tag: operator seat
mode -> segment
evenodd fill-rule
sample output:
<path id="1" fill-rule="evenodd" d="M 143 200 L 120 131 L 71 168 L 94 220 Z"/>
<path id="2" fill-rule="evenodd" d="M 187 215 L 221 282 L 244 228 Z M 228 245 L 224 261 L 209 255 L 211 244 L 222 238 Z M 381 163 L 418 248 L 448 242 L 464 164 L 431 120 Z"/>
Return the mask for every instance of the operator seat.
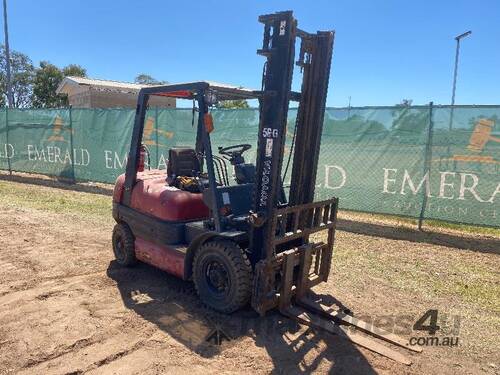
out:
<path id="1" fill-rule="evenodd" d="M 173 186 L 179 189 L 193 193 L 200 193 L 204 188 L 208 187 L 208 179 L 201 174 L 201 168 L 199 160 L 194 149 L 185 147 L 177 147 L 169 149 L 169 158 L 167 166 L 167 177 L 166 181 L 168 185 Z"/>
<path id="2" fill-rule="evenodd" d="M 167 173 L 168 177 L 184 176 L 189 177 L 196 177 L 200 172 L 200 163 L 198 158 L 194 149 L 185 147 L 176 147 L 169 150 L 169 155 L 167 169 Z"/>

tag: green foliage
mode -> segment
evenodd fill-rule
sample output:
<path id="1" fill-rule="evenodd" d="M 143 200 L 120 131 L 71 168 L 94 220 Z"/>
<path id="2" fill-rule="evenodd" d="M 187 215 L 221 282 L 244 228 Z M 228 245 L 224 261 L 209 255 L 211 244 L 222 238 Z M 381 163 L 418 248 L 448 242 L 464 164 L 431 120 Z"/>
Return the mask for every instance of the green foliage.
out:
<path id="1" fill-rule="evenodd" d="M 404 116 L 408 113 L 409 113 L 410 108 L 413 101 L 412 99 L 402 99 L 402 100 L 399 104 L 395 104 L 393 110 L 391 111 L 392 117 L 397 119 Z M 394 124 L 393 127 L 394 129 Z"/>
<path id="2" fill-rule="evenodd" d="M 73 76 L 86 77 L 86 70 L 80 66 L 75 64 L 71 64 L 61 69 L 54 65 L 46 61 L 42 61 L 36 71 L 33 83 L 33 107 L 38 108 L 53 108 L 64 107 L 68 105 L 68 100 L 66 94 L 57 94 L 56 92 L 57 88 L 64 78 L 66 76 Z"/>
<path id="3" fill-rule="evenodd" d="M 70 64 L 62 69 L 62 74 L 63 72 L 64 77 L 72 76 L 77 77 L 86 77 L 87 75 L 86 73 L 86 69 L 76 64 Z"/>
<path id="4" fill-rule="evenodd" d="M 166 81 L 160 81 L 151 76 L 147 74 L 142 73 L 138 75 L 137 75 L 134 81 L 134 82 L 138 84 L 151 85 L 155 85 L 168 84 L 168 82 Z"/>
<path id="5" fill-rule="evenodd" d="M 54 108 L 68 106 L 67 97 L 64 95 L 56 93 L 56 89 L 64 78 L 63 72 L 56 66 L 46 61 L 42 61 L 39 68 L 36 70 L 33 88 L 33 106 L 36 108 Z"/>
<path id="6" fill-rule="evenodd" d="M 429 125 L 429 114 L 428 110 L 417 110 L 411 107 L 412 101 L 411 99 L 403 99 L 400 104 L 396 104 L 392 112 L 393 120 L 391 129 L 396 136 L 406 132 L 414 132 L 412 133 L 423 135 L 425 130 Z"/>
<path id="7" fill-rule="evenodd" d="M 64 77 L 69 76 L 73 76 L 86 77 L 86 70 L 82 67 L 76 64 L 71 64 L 61 69 L 50 63 L 45 61 L 40 62 L 39 68 L 35 69 L 30 58 L 25 54 L 15 51 L 11 51 L 10 55 L 11 71 L 11 80 L 13 95 L 13 106 L 17 108 L 22 107 L 49 108 L 67 106 L 67 96 L 56 94 L 56 89 Z M 0 106 L 5 106 L 7 101 L 6 89 L 6 63 L 4 46 L 0 44 Z"/>
<path id="8" fill-rule="evenodd" d="M 412 99 L 402 99 L 401 103 L 397 104 L 396 103 L 396 107 L 410 107 L 412 105 L 413 101 Z"/>
<path id="9" fill-rule="evenodd" d="M 31 104 L 32 86 L 32 82 L 34 74 L 34 67 L 30 58 L 26 55 L 20 52 L 14 51 L 10 51 L 11 69 L 11 80 L 13 96 L 13 106 L 17 108 L 22 107 L 29 107 Z M 1 92 L 0 97 L 0 106 L 5 106 L 7 101 L 6 74 L 6 62 L 4 45 L 0 45 L 0 88 Z"/>
<path id="10" fill-rule="evenodd" d="M 247 101 L 243 99 L 239 99 L 241 100 L 227 100 L 219 102 L 216 106 L 217 108 L 232 109 L 242 109 L 249 108 L 249 105 Z"/>
<path id="11" fill-rule="evenodd" d="M 336 120 L 330 119 L 326 121 L 326 126 L 334 130 L 336 135 L 346 135 L 355 136 L 358 138 L 370 138 L 385 134 L 387 131 L 383 124 L 379 122 L 371 120 L 368 120 L 359 115 L 354 115 L 344 120 Z"/>

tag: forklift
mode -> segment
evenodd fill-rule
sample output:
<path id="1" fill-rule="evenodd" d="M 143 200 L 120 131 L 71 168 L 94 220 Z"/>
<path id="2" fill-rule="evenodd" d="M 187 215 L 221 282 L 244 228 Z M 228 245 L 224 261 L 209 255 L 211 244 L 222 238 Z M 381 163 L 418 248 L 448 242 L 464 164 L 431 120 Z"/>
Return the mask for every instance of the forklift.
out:
<path id="1" fill-rule="evenodd" d="M 397 336 L 361 321 L 339 309 L 331 309 L 315 300 L 311 287 L 328 280 L 331 265 L 338 204 L 337 197 L 315 203 L 314 194 L 334 37 L 334 31 L 320 31 L 313 34 L 299 29 L 291 10 L 258 17 L 264 25 L 263 46 L 256 53 L 265 57 L 261 91 L 206 81 L 146 87 L 140 89 L 126 170 L 116 181 L 113 196 L 113 216 L 116 222 L 111 238 L 117 264 L 131 266 L 140 261 L 192 282 L 202 302 L 220 313 L 231 313 L 249 304 L 261 315 L 277 307 L 281 313 L 306 325 L 340 335 L 364 347 L 400 362 L 410 364 L 410 360 L 396 351 L 352 330 L 349 326 L 411 350 L 419 351 Z M 163 96 L 194 101 L 197 108 L 196 138 L 191 147 L 174 147 L 170 149 L 166 171 L 145 168 L 147 151 L 142 141 L 148 99 L 152 96 Z M 217 127 L 210 112 L 221 100 L 257 99 L 259 103 L 260 119 L 255 163 L 245 161 L 245 152 L 251 148 L 250 144 L 229 145 L 213 150 L 210 135 Z M 287 118 L 290 101 L 298 102 L 289 193 L 287 197 L 282 176 Z M 303 72 L 301 92 L 291 91 L 296 39 L 301 41 L 297 64 Z"/>

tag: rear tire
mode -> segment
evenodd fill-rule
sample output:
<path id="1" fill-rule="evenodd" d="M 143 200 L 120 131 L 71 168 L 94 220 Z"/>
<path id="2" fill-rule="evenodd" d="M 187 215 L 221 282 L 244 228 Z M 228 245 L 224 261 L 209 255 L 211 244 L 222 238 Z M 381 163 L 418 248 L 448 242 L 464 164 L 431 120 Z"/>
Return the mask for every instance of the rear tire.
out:
<path id="1" fill-rule="evenodd" d="M 206 243 L 201 246 L 196 253 L 193 264 L 193 280 L 200 300 L 208 306 L 217 311 L 224 313 L 231 313 L 247 305 L 251 297 L 252 279 L 252 269 L 249 260 L 241 248 L 234 242 L 227 240 L 214 240 Z"/>
<path id="2" fill-rule="evenodd" d="M 112 241 L 113 249 L 116 261 L 122 266 L 129 267 L 134 265 L 138 262 L 135 256 L 135 240 L 131 230 L 127 224 L 123 223 L 119 223 L 115 225 L 113 230 Z"/>

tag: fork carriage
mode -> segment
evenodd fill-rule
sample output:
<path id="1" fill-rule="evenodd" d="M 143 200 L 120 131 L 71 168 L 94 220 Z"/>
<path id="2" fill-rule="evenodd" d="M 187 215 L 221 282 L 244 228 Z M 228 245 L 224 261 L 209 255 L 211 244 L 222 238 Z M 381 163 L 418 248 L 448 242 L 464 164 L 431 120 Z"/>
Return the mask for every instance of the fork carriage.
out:
<path id="1" fill-rule="evenodd" d="M 263 315 L 266 311 L 278 307 L 282 308 L 289 305 L 293 296 L 302 297 L 314 286 L 328 280 L 332 260 L 336 220 L 338 205 L 338 198 L 301 205 L 282 208 L 276 210 L 271 225 L 272 233 L 277 233 L 272 239 L 265 259 L 257 263 L 255 270 L 252 303 L 253 308 Z M 311 234 L 326 232 L 326 241 L 310 242 Z M 281 249 L 287 245 L 292 247 L 285 250 Z"/>

